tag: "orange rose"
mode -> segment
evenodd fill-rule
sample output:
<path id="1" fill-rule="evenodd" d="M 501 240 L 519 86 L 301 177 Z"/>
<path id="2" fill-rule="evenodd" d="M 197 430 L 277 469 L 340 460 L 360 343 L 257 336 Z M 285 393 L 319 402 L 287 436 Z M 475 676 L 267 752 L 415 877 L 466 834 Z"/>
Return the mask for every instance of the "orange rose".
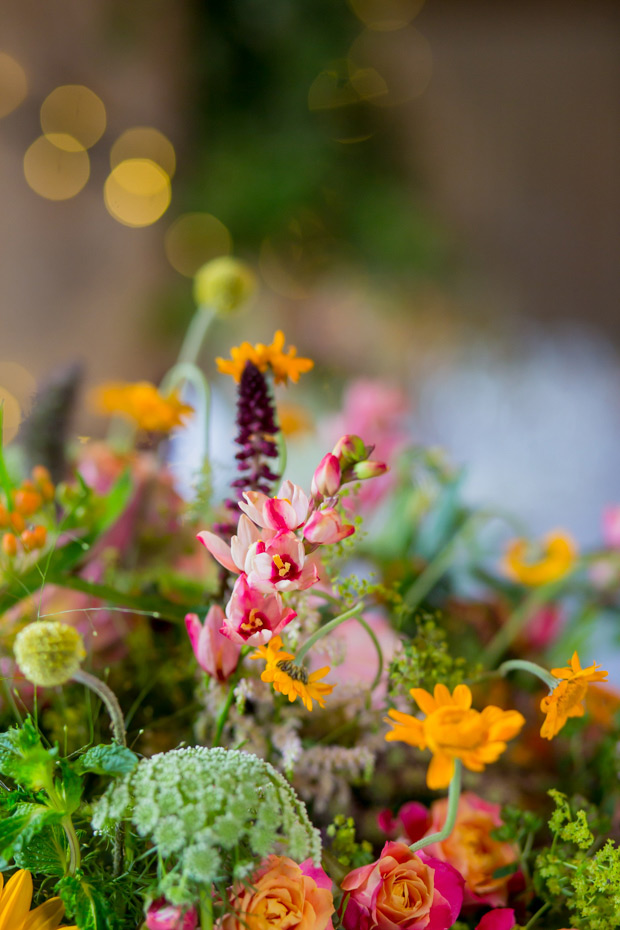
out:
<path id="1" fill-rule="evenodd" d="M 331 926 L 331 916 L 334 911 L 331 879 L 319 868 L 313 867 L 310 859 L 299 865 L 287 857 L 271 855 L 263 864 L 248 884 L 239 884 L 232 889 L 231 902 L 234 912 L 225 916 L 222 921 L 222 930 L 325 930 Z"/>

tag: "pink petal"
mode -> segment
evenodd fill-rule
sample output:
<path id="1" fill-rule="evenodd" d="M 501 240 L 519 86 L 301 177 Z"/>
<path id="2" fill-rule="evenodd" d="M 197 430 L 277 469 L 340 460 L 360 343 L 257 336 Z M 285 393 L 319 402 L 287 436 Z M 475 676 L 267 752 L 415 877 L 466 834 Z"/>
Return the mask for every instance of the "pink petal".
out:
<path id="1" fill-rule="evenodd" d="M 233 560 L 230 548 L 222 539 L 211 532 L 207 531 L 203 531 L 197 535 L 198 540 L 204 545 L 212 556 L 222 565 L 230 571 L 239 574 L 240 570 Z"/>
<path id="2" fill-rule="evenodd" d="M 497 908 L 486 913 L 477 926 L 475 930 L 513 930 L 516 924 L 515 913 L 512 908 Z"/>

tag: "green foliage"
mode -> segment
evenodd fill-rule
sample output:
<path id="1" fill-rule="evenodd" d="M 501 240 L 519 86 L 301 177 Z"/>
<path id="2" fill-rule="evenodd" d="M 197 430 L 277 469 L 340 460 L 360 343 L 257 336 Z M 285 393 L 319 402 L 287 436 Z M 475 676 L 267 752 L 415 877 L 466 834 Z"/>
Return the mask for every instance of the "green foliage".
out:
<path id="1" fill-rule="evenodd" d="M 32 790 L 37 790 L 50 784 L 58 753 L 56 748 L 46 749 L 42 746 L 40 736 L 31 719 L 27 718 L 21 728 L 15 727 L 0 735 L 0 773 L 12 779 L 17 784 Z"/>
<path id="2" fill-rule="evenodd" d="M 372 845 L 366 840 L 359 842 L 355 840 L 355 823 L 353 818 L 338 814 L 327 828 L 327 836 L 331 838 L 331 852 L 344 867 L 349 870 L 365 865 L 373 861 L 374 856 Z"/>
<path id="3" fill-rule="evenodd" d="M 57 824 L 48 822 L 44 829 L 29 840 L 23 839 L 18 850 L 14 852 L 15 863 L 18 867 L 30 870 L 31 872 L 55 877 L 62 877 L 66 870 L 66 844 L 64 832 Z"/>
<path id="4" fill-rule="evenodd" d="M 75 767 L 79 774 L 90 772 L 101 775 L 118 776 L 129 774 L 138 765 L 138 757 L 128 748 L 115 744 L 102 744 L 89 748 L 77 761 Z"/>
<path id="5" fill-rule="evenodd" d="M 61 898 L 65 906 L 67 917 L 74 920 L 80 930 L 117 930 L 120 925 L 115 913 L 113 904 L 109 896 L 103 888 L 98 888 L 94 883 L 87 881 L 80 875 L 63 877 L 56 886 L 55 891 Z"/>
<path id="6" fill-rule="evenodd" d="M 501 815 L 502 825 L 492 830 L 492 836 L 499 841 L 504 842 L 515 843 L 522 847 L 527 839 L 537 833 L 543 825 L 543 819 L 531 811 L 508 805 L 501 808 Z"/>
<path id="7" fill-rule="evenodd" d="M 408 693 L 411 688 L 423 688 L 432 692 L 436 683 L 443 683 L 452 690 L 457 685 L 462 682 L 468 673 L 466 660 L 460 657 L 455 658 L 450 654 L 446 633 L 441 624 L 441 615 L 439 611 L 418 610 L 415 616 L 416 630 L 409 642 L 394 656 L 389 669 L 389 692 L 392 698 Z"/>
<path id="8" fill-rule="evenodd" d="M 6 861 L 10 861 L 16 852 L 20 852 L 35 836 L 43 831 L 48 826 L 59 823 L 63 815 L 42 804 L 25 802 L 16 805 L 8 817 L 0 819 L 0 856 Z"/>

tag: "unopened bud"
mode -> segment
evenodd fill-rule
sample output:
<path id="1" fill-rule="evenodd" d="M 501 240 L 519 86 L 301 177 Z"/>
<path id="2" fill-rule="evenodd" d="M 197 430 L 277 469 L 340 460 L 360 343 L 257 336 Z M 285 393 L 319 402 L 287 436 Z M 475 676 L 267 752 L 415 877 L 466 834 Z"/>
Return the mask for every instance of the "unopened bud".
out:
<path id="1" fill-rule="evenodd" d="M 374 447 L 367 447 L 361 438 L 355 435 L 345 435 L 339 439 L 332 451 L 333 455 L 338 458 L 340 465 L 343 470 L 348 466 L 354 463 L 366 459 Z"/>
<path id="2" fill-rule="evenodd" d="M 86 653 L 81 635 L 75 628 L 57 621 L 47 621 L 41 620 L 32 623 L 19 632 L 15 640 L 14 652 L 17 663 L 23 674 L 31 683 L 41 686 L 51 686 L 60 685 L 71 679 L 78 670 Z"/>
<path id="3" fill-rule="evenodd" d="M 352 474 L 355 479 L 362 480 L 377 477 L 384 474 L 389 470 L 389 466 L 384 463 L 373 461 L 363 461 L 355 464 L 352 468 Z"/>
<path id="4" fill-rule="evenodd" d="M 343 523 L 337 511 L 331 507 L 326 509 L 315 511 L 304 526 L 303 533 L 306 540 L 313 544 L 333 544 L 342 540 L 355 532 L 355 526 Z"/>
<path id="5" fill-rule="evenodd" d="M 198 306 L 210 307 L 217 313 L 224 316 L 233 313 L 242 307 L 253 294 L 256 288 L 256 277 L 250 267 L 244 263 L 231 257 L 225 256 L 213 260 L 203 265 L 196 274 L 194 280 L 194 297 Z"/>
<path id="6" fill-rule="evenodd" d="M 332 497 L 338 492 L 341 482 L 341 467 L 338 459 L 333 453 L 327 453 L 323 458 L 317 467 L 312 478 L 311 489 L 312 496 L 316 498 L 321 497 Z"/>
<path id="7" fill-rule="evenodd" d="M 13 558 L 17 553 L 18 548 L 17 543 L 17 538 L 13 533 L 7 532 L 2 536 L 2 549 L 5 555 Z"/>

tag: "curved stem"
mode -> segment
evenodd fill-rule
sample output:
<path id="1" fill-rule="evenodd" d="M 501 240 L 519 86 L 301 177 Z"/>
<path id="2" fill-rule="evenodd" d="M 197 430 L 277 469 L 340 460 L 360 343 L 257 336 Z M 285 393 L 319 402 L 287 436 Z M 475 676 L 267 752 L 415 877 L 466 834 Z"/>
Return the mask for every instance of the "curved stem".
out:
<path id="1" fill-rule="evenodd" d="M 448 838 L 454 827 L 458 809 L 461 787 L 462 763 L 460 759 L 456 759 L 454 773 L 449 786 L 448 799 L 448 809 L 446 819 L 443 828 L 439 831 L 421 839 L 409 847 L 413 853 L 421 849 L 434 843 L 443 841 Z"/>
<path id="2" fill-rule="evenodd" d="M 169 393 L 176 387 L 187 383 L 192 385 L 196 391 L 204 409 L 204 457 L 208 458 L 211 397 L 211 389 L 208 381 L 202 372 L 193 361 L 179 361 L 165 374 L 160 384 L 160 390 L 164 393 Z"/>
<path id="3" fill-rule="evenodd" d="M 529 673 L 537 677 L 548 686 L 550 690 L 554 690 L 559 683 L 558 679 L 554 677 L 551 673 L 539 665 L 530 661 L 516 659 L 506 661 L 499 667 L 498 672 L 503 676 L 513 670 L 521 670 Z"/>
<path id="4" fill-rule="evenodd" d="M 69 874 L 74 875 L 76 871 L 80 866 L 81 862 L 81 853 L 78 839 L 70 814 L 62 818 L 61 823 L 68 841 L 69 851 L 69 864 L 68 866 Z"/>
<path id="5" fill-rule="evenodd" d="M 103 682 L 95 676 L 81 669 L 80 669 L 73 675 L 73 680 L 82 684 L 87 687 L 95 693 L 105 705 L 111 719 L 111 726 L 113 731 L 114 737 L 120 745 L 126 746 L 126 734 L 123 716 L 119 703 L 113 691 Z"/>
<path id="6" fill-rule="evenodd" d="M 178 355 L 177 363 L 186 363 L 195 364 L 207 333 L 216 315 L 214 309 L 208 306 L 199 306 L 190 323 L 187 330 Z"/>
<path id="7" fill-rule="evenodd" d="M 302 659 L 314 645 L 316 642 L 336 628 L 346 620 L 354 616 L 364 605 L 362 600 L 349 609 L 335 618 L 320 628 L 311 636 L 308 639 L 297 652 L 295 661 L 299 663 Z"/>
<path id="8" fill-rule="evenodd" d="M 230 684 L 226 698 L 219 712 L 216 723 L 216 729 L 212 744 L 212 748 L 219 746 L 221 738 L 232 703 L 234 699 L 234 692 L 236 687 L 237 681 L 236 677 Z"/>
<path id="9" fill-rule="evenodd" d="M 280 427 L 277 433 L 276 440 L 279 456 L 277 470 L 279 476 L 283 479 L 287 464 L 287 447 L 286 440 L 281 428 Z"/>
<path id="10" fill-rule="evenodd" d="M 378 662 L 378 666 L 376 674 L 370 687 L 371 693 L 376 688 L 380 681 L 383 673 L 384 665 L 384 659 L 382 650 L 376 635 L 367 621 L 360 617 L 356 617 L 357 622 L 365 629 L 372 641 L 377 653 Z"/>

